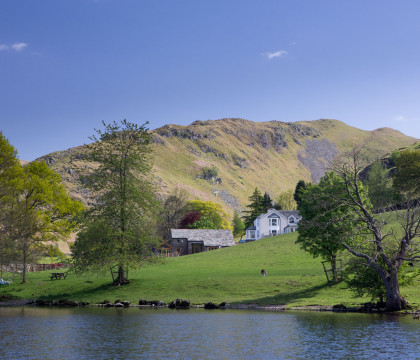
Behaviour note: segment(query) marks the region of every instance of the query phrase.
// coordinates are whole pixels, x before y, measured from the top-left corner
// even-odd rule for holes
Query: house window
[[[271,230],[271,234],[272,236],[277,235],[277,230]]]
[[[192,254],[196,253],[204,251],[203,250],[203,244],[199,243],[193,243],[191,246],[191,252]]]
[[[269,219],[269,225],[272,226],[277,226],[278,224],[278,219],[274,218],[273,219]]]
[[[208,246],[207,249],[207,251],[219,249],[219,246]]]
[[[289,221],[290,225],[291,224],[295,222],[295,218],[292,216],[290,216]]]
[[[255,239],[255,230],[251,231],[249,231],[249,238],[251,239]]]

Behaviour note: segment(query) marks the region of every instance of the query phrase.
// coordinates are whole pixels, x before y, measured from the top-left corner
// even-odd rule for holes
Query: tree
[[[196,211],[192,212],[187,212],[184,216],[180,222],[179,227],[179,229],[185,229],[190,228],[191,225],[200,220],[202,216],[200,212]]]
[[[344,184],[338,176],[333,173],[329,172],[321,179],[319,185],[308,185],[305,190],[301,191],[300,195],[301,202],[299,211],[302,218],[298,224],[298,229],[299,233],[296,243],[300,245],[302,249],[308,252],[315,257],[321,256],[326,261],[330,262],[334,281],[338,281],[337,266],[337,254],[344,249],[341,242],[345,240],[346,233],[348,233],[352,224],[347,222],[339,222],[338,219],[344,219],[348,214],[349,210],[344,207],[337,207],[335,203],[331,200],[331,196],[344,190]]]
[[[368,176],[365,183],[368,187],[369,198],[375,210],[383,209],[393,204],[394,200],[394,191],[392,187],[391,181],[388,176],[388,171],[384,165],[381,161],[376,161],[371,167],[369,171]]]
[[[403,194],[407,197],[415,198],[420,196],[420,150],[408,150],[400,153],[396,160],[396,171],[393,177],[394,181],[394,187],[398,193]]]
[[[378,273],[370,267],[365,264],[362,258],[353,257],[348,263],[344,272],[343,273],[344,280],[348,286],[348,288],[358,296],[362,296],[366,295],[371,296],[371,301],[379,300],[379,304],[383,305],[386,298],[386,291],[383,285],[383,283]],[[420,276],[420,270],[409,266],[407,262],[400,267],[398,276],[400,285],[411,285]]]
[[[11,207],[15,200],[14,197],[14,189],[20,181],[23,173],[17,157],[17,151],[3,135],[3,134],[0,130],[0,266],[8,264],[15,259],[14,256],[16,253],[14,245],[15,245],[8,235],[10,231],[10,223],[9,219]]]
[[[232,222],[233,232],[233,236],[235,237],[239,237],[241,238],[245,233],[245,225],[242,220],[238,212],[236,211],[235,210]]]
[[[339,160],[334,164],[333,168],[340,180],[339,186],[330,186],[329,196],[325,203],[320,205],[313,202],[319,213],[311,221],[312,227],[327,231],[332,222],[342,234],[339,242],[350,254],[363,260],[364,264],[374,270],[380,277],[386,292],[386,311],[392,311],[410,308],[407,302],[400,294],[398,277],[400,268],[405,261],[415,261],[420,259],[419,247],[420,233],[420,210],[415,201],[408,201],[406,210],[398,212],[387,213],[376,215],[372,212],[372,207],[362,184],[359,180],[359,175],[362,169],[360,150],[356,149]],[[340,215],[331,216],[329,221],[322,223],[322,217],[330,215],[328,213],[337,211]],[[324,205],[325,210],[321,210]]]
[[[94,170],[87,185],[97,194],[96,204],[86,212],[81,220],[81,229],[73,246],[73,257],[75,268],[80,271],[110,268],[118,268],[117,275],[113,281],[116,286],[128,283],[127,274],[129,267],[140,266],[149,256],[157,240],[153,225],[159,205],[154,196],[154,188],[151,177],[151,138],[146,127],[147,123],[140,126],[123,120],[120,124],[115,122],[108,125],[103,122],[104,130],[96,130],[97,136],[92,136],[93,143],[88,146],[90,153],[90,158],[98,164],[98,168]]]
[[[205,216],[201,216],[199,220],[196,221],[188,226],[189,229],[218,229],[218,227],[214,224],[213,220]]]
[[[282,192],[276,199],[276,203],[281,209],[288,210],[296,210],[297,208],[297,204],[294,198],[294,194],[292,190],[287,190],[289,191]]]
[[[295,201],[297,205],[297,209],[299,209],[300,208],[302,195],[306,188],[309,184],[305,183],[305,181],[303,180],[299,180],[295,188],[295,191],[293,195]]]
[[[263,197],[261,201],[261,203],[262,213],[266,213],[268,210],[268,209],[272,208],[273,204],[272,205],[272,200],[270,196],[267,192],[265,192]]]
[[[75,201],[70,198],[66,189],[62,183],[61,177],[50,169],[45,162],[39,162],[35,161],[23,167],[23,179],[15,189],[14,202],[11,208],[9,220],[12,228],[9,233],[10,238],[14,241],[18,255],[23,267],[22,276],[22,282],[26,283],[26,266],[29,261],[35,259],[45,252],[48,243],[66,239],[76,227],[74,216],[84,208],[80,201]]]
[[[187,224],[187,227],[192,228],[202,228],[225,229],[231,229],[230,222],[230,215],[226,213],[220,205],[216,203],[211,201],[192,200],[187,202],[187,217],[198,213],[195,218],[200,217],[194,221]],[[194,225],[196,221],[200,221],[198,224]],[[185,225],[185,221],[180,222]]]
[[[17,156],[17,151],[0,132],[0,206],[1,210],[0,219],[0,244],[3,261],[19,261],[22,265],[22,283],[26,283],[26,270],[28,261],[36,260],[45,250],[48,243],[66,238],[74,228],[75,224],[72,217],[83,208],[79,202],[71,200],[61,180],[60,176],[49,169],[45,162],[33,162],[21,168]],[[3,259],[6,254],[9,259]]]
[[[263,206],[262,205],[263,197],[259,189],[257,188],[256,187],[253,193],[249,198],[250,204],[246,206],[251,210],[244,211],[245,214],[244,219],[245,228],[247,228],[253,225],[255,219],[264,212]]]
[[[158,231],[162,239],[170,239],[171,235],[170,233],[171,229],[175,229],[179,228],[181,222],[186,214],[187,210],[186,206],[187,204],[187,195],[185,191],[176,189],[165,198],[162,204],[161,209],[159,213],[159,218]]]

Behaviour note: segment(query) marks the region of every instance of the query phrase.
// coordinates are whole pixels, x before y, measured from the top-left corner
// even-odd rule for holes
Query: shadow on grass
[[[94,287],[87,287],[83,289],[72,291],[71,294],[65,292],[61,293],[50,294],[43,296],[39,297],[40,299],[47,300],[55,300],[61,298],[66,298],[74,300],[81,300],[94,297],[97,295],[98,297],[102,294],[109,294],[112,290],[116,289],[117,291],[118,287],[113,286],[111,282]]]
[[[332,287],[327,283],[315,286],[306,289],[294,291],[292,290],[289,292],[282,292],[272,296],[268,296],[254,299],[245,301],[245,303],[256,303],[260,305],[283,305],[290,304],[296,302],[300,300],[313,298],[317,296],[321,290]],[[240,302],[236,302],[237,305]]]

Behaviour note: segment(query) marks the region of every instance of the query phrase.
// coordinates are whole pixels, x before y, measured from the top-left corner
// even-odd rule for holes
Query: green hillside
[[[334,157],[356,145],[364,145],[373,160],[398,148],[409,146],[419,140],[406,136],[395,130],[384,128],[373,131],[366,131],[355,128],[336,120],[321,120],[290,123],[277,121],[265,122],[257,122],[241,119],[223,119],[219,120],[197,121],[188,126],[168,125],[153,131],[154,167],[158,189],[161,194],[165,194],[177,187],[186,190],[192,198],[219,202],[230,214],[235,209],[243,209],[255,187],[259,187],[262,192],[266,191],[275,198],[280,192],[294,188],[298,180],[317,181],[324,174]],[[83,187],[83,175],[87,174],[94,165],[85,161],[85,146],[80,146],[75,148],[46,155],[40,159],[47,162],[52,169],[61,174],[66,185],[74,196],[82,199],[88,204],[92,199],[92,195]],[[215,167],[218,174],[216,178],[206,180],[203,176],[203,169]]]
[[[151,300],[157,299],[166,302],[179,298],[189,299],[195,304],[201,304],[210,301],[217,303],[224,301],[231,303],[285,304],[289,307],[312,305],[331,305],[342,303],[349,306],[356,305],[371,300],[367,298],[354,298],[343,283],[331,286],[327,284],[320,259],[314,259],[295,244],[297,233],[274,237],[209,252],[169,259],[129,273],[130,284],[122,287],[112,287],[109,274],[84,275],[82,276],[71,274],[64,280],[49,280],[50,272],[30,273],[28,284],[20,286],[18,277],[13,285],[0,287],[0,295],[9,294],[25,299],[42,298],[56,299],[63,298],[86,301],[97,303],[107,299],[113,301],[117,299],[126,300],[137,303],[140,298]],[[415,284],[401,289],[403,294],[413,306],[420,306],[420,280]],[[268,277],[262,277],[259,272],[263,267],[268,273]]]

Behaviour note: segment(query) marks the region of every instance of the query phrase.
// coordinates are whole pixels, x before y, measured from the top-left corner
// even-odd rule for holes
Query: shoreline
[[[419,318],[420,310],[413,309],[409,310],[404,310],[397,312],[387,312],[376,309],[365,310],[363,306],[353,307],[347,307],[339,305],[321,305],[299,306],[289,307],[283,304],[279,305],[261,305],[255,303],[251,304],[238,304],[232,305],[228,304],[225,306],[215,310],[253,310],[279,312],[280,311],[303,311],[326,312],[344,313],[346,312],[372,314],[382,314],[415,315],[416,320]],[[104,308],[108,307],[155,309],[160,309],[168,308],[167,304],[163,306],[141,305],[117,306],[113,304],[108,305],[100,304],[72,305],[74,306],[53,304],[47,305],[39,305],[28,299],[16,299],[7,301],[0,302],[0,307],[51,307],[55,308],[88,307]],[[192,309],[205,309],[204,304],[199,305],[191,305],[190,308],[186,308],[185,310]]]

